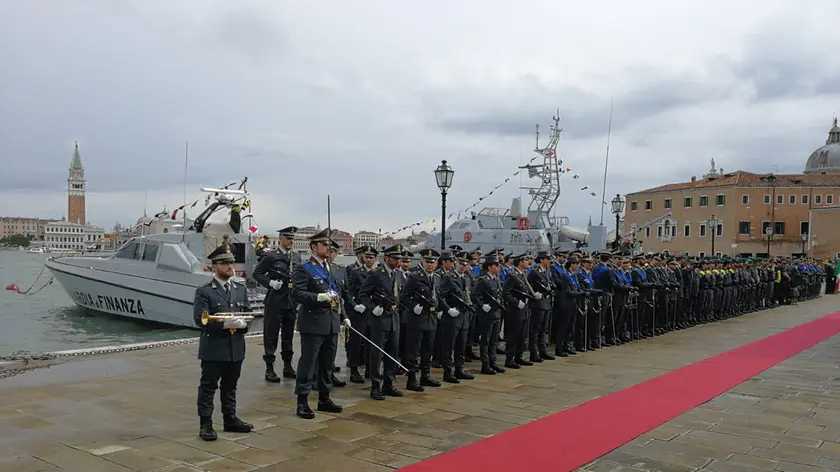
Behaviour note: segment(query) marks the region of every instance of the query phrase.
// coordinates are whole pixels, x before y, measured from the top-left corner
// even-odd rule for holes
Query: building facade
[[[379,248],[381,237],[378,233],[376,233],[369,231],[359,231],[354,234],[352,240],[352,244],[353,248],[357,248],[364,245],[369,245],[375,248]]]
[[[68,186],[68,206],[67,221],[75,223],[84,226],[86,223],[86,189],[85,172],[81,161],[78,144],[76,141],[75,147],[68,172],[68,178],[67,182]]]
[[[835,121],[826,144],[810,155],[803,174],[759,174],[742,171],[726,173],[716,168],[713,159],[710,171],[700,179],[693,177],[687,182],[664,185],[626,195],[626,211],[621,235],[638,240],[645,252],[661,252],[667,249],[671,254],[684,253],[692,256],[725,255],[746,255],[763,257],[804,253],[820,257],[833,255],[840,251],[840,243],[830,230],[831,215],[840,215],[834,208],[840,204],[840,129]]]
[[[23,217],[0,217],[0,238],[11,236],[18,234],[26,236],[34,240],[43,240],[45,225],[58,220]]]
[[[51,250],[62,251],[84,251],[88,249],[101,249],[104,242],[105,229],[89,226],[85,226],[69,221],[57,221],[45,225],[44,246]]]

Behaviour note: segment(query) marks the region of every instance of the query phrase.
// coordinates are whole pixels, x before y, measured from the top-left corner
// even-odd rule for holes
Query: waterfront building
[[[825,144],[811,153],[802,174],[766,174],[743,171],[725,172],[711,160],[711,170],[700,178],[693,177],[687,182],[667,184],[626,195],[626,211],[622,234],[641,242],[644,251],[678,253],[699,256],[717,255],[762,257],[805,253],[817,257],[837,257],[840,252],[840,128],[835,119]]]

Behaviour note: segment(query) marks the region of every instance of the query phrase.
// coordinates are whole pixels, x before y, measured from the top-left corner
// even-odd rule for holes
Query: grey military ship
[[[519,168],[527,171],[530,178],[540,178],[540,187],[527,188],[532,200],[526,211],[522,211],[521,198],[513,198],[510,208],[500,208],[486,207],[477,213],[473,212],[465,218],[459,218],[446,229],[446,246],[457,245],[468,251],[473,251],[480,248],[486,251],[500,247],[507,254],[536,253],[540,251],[550,251],[558,247],[568,250],[579,248],[590,250],[603,250],[606,242],[615,238],[615,230],[607,232],[603,226],[591,226],[586,230],[571,227],[567,216],[554,217],[552,213],[561,193],[560,171],[563,161],[556,153],[561,131],[558,114],[553,119],[548,144],[541,148],[539,144],[539,126],[537,125],[535,153],[542,157],[542,164],[528,165]],[[417,251],[427,247],[440,247],[440,232],[432,232],[425,243],[410,246],[410,250]]]
[[[249,198],[246,190],[202,188],[202,191],[210,194],[207,207],[195,218],[185,231],[143,235],[130,239],[111,257],[51,257],[45,262],[46,266],[76,304],[87,309],[130,318],[192,328],[196,328],[193,320],[192,307],[196,288],[208,282],[212,276],[205,257],[224,240],[228,239],[235,258],[236,282],[249,284],[249,305],[259,313],[251,326],[255,330],[262,330],[261,315],[265,290],[260,287],[252,287],[245,278],[252,270],[255,263],[250,233],[243,232],[239,213],[241,206]]]

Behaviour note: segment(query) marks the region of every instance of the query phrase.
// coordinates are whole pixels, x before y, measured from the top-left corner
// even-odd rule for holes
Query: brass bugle
[[[255,314],[261,314],[260,312],[238,313],[226,312],[222,312],[211,315],[204,309],[201,313],[201,321],[202,325],[207,325],[209,321],[223,322],[231,320],[235,320],[239,319],[248,322],[253,320]]]

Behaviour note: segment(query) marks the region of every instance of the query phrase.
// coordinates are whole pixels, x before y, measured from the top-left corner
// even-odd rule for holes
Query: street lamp
[[[621,194],[616,194],[616,197],[611,201],[612,211],[615,215],[616,223],[616,232],[614,245],[614,249],[618,250],[620,242],[620,232],[619,228],[620,224],[620,216],[624,209],[625,204],[625,200],[619,195]]]
[[[710,232],[711,234],[711,256],[714,257],[715,253],[715,238],[716,228],[720,221],[713,214],[706,222]]]
[[[806,251],[806,244],[809,238],[809,234],[807,233],[802,233],[801,235],[802,249],[802,255],[804,258]]]
[[[441,204],[442,217],[441,226],[441,251],[446,247],[445,241],[446,235],[446,199],[447,191],[451,186],[454,175],[454,170],[448,165],[446,160],[442,160],[440,165],[434,170],[437,185],[441,192],[442,199]]]
[[[765,232],[767,236],[767,252],[768,258],[770,255],[770,251],[771,241],[774,231],[772,227],[773,226],[768,226],[765,231]]]

